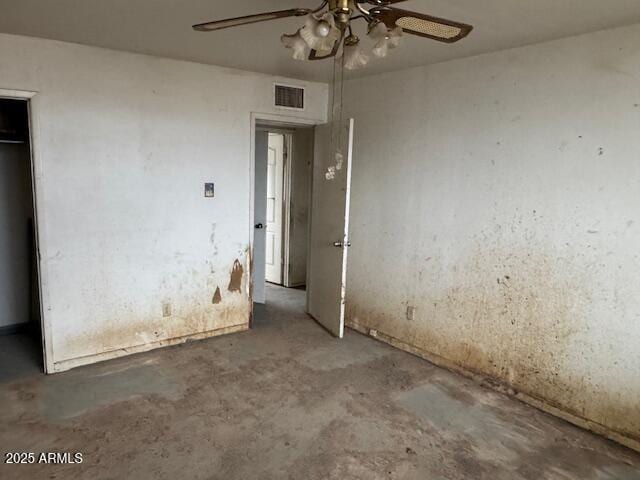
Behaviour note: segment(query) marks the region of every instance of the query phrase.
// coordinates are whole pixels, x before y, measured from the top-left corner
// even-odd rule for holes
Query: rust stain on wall
[[[222,302],[222,298],[220,289],[221,288],[217,287],[213,296],[212,300],[212,304],[219,304]]]
[[[244,268],[238,259],[236,259],[232,268],[230,275],[230,280],[228,286],[228,291],[241,293],[242,281],[244,272]]]

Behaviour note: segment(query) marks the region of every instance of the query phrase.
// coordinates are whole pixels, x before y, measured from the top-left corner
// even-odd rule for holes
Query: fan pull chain
[[[332,157],[329,161],[330,165],[327,169],[324,177],[328,180],[333,180],[337,172],[342,169],[344,161],[344,154],[342,153],[343,137],[343,107],[344,85],[344,55],[334,57],[332,90],[331,127],[331,145],[330,150]]]

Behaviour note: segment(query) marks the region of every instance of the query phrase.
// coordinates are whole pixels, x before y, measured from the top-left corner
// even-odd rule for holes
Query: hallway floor
[[[345,340],[335,340],[303,313],[304,292],[269,286],[267,306],[257,308],[255,328],[248,332],[168,348],[49,376],[12,365],[11,370],[22,374],[0,377],[0,447],[3,452],[82,452],[83,463],[68,465],[0,465],[0,479],[20,479],[288,479],[543,480],[640,480],[640,455],[410,355],[348,330]]]

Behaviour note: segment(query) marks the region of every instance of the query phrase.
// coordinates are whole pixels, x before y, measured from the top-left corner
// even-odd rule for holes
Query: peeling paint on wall
[[[244,272],[244,268],[238,259],[236,259],[233,266],[230,274],[230,278],[228,286],[228,292],[241,292],[242,282]]]
[[[213,304],[219,304],[222,302],[222,298],[220,289],[221,288],[217,287],[213,296],[212,301]]]

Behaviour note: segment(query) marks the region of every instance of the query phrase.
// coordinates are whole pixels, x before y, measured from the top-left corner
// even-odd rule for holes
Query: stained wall
[[[32,103],[35,144],[37,203],[43,289],[44,323],[49,336],[47,361],[51,370],[63,370],[72,366],[194,338],[240,330],[248,327],[250,304],[247,272],[249,267],[251,174],[251,114],[285,115],[322,123],[327,117],[327,85],[289,80],[260,74],[19,36],[0,35],[0,89],[38,91]],[[273,106],[273,87],[277,80],[307,88],[306,109],[301,112],[279,110]],[[215,182],[215,198],[204,198],[204,182]]]
[[[355,148],[347,300],[348,322],[448,364],[492,378],[514,390],[626,438],[640,440],[640,68],[640,25],[636,25],[517,49],[351,81],[347,87],[348,111],[356,120]],[[415,308],[412,320],[408,307]]]

